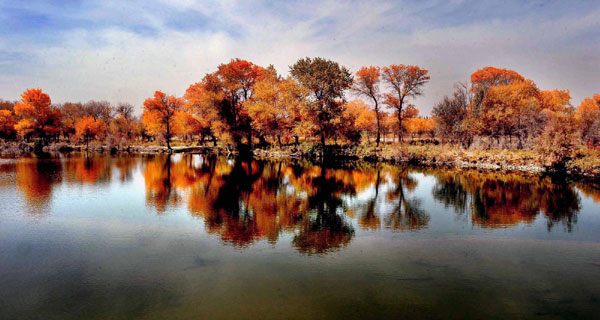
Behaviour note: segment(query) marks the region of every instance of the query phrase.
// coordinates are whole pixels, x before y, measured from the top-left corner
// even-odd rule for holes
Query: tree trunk
[[[325,158],[324,157],[325,147],[325,139],[324,132],[322,132],[320,133],[321,145],[321,159]]]
[[[377,124],[377,131],[376,142],[376,146],[379,147],[380,139],[381,128],[380,123],[380,117],[379,113],[378,102],[375,96],[372,96],[372,98],[374,102],[374,107],[376,116]]]
[[[166,129],[166,133],[165,137],[167,145],[167,146],[169,153],[173,150],[172,149],[170,145],[170,140],[171,136],[170,131],[170,125],[168,120],[167,119]]]
[[[402,128],[402,117],[401,113],[402,111],[402,107],[401,107],[399,108],[398,109],[398,138],[399,142],[401,142],[403,141]]]

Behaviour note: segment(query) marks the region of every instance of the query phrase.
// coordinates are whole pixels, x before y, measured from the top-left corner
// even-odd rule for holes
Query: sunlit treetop
[[[516,81],[523,81],[526,79],[515,71],[508,69],[502,69],[489,66],[478,70],[471,75],[471,81],[474,87],[482,86],[488,88],[492,86],[505,84],[509,84]]]

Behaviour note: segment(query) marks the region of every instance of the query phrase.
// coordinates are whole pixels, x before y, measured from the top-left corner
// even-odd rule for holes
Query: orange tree
[[[390,107],[396,110],[398,118],[399,128],[399,136],[402,137],[402,119],[404,103],[406,102],[408,98],[415,97],[421,95],[424,85],[429,82],[430,78],[427,70],[413,65],[400,65],[391,65],[382,69],[383,77],[384,82],[388,84],[392,89],[393,93],[389,93],[385,95],[385,103]]]
[[[478,70],[471,74],[471,90],[474,95],[472,102],[476,112],[483,101],[488,90],[494,86],[507,85],[517,81],[523,81],[526,79],[514,70],[497,68],[488,66]]]
[[[78,120],[75,124],[75,132],[78,137],[83,137],[85,141],[86,145],[86,149],[89,149],[89,140],[93,139],[106,133],[106,125],[102,119],[95,119],[91,116],[84,116]]]
[[[208,115],[212,118],[216,118],[220,120],[215,124],[219,131],[231,133],[234,142],[239,145],[243,135],[247,135],[248,145],[252,144],[252,133],[251,120],[245,107],[245,102],[252,97],[254,90],[254,85],[263,77],[265,69],[248,61],[240,59],[233,59],[229,63],[219,65],[217,71],[206,75],[201,83],[193,84],[186,92],[186,99],[196,113]]]
[[[358,141],[362,133],[371,134],[375,131],[377,131],[375,115],[371,111],[368,105],[360,99],[356,99],[346,104],[343,113],[343,120],[344,126],[342,129],[342,133],[352,142]]]
[[[353,90],[358,93],[367,97],[372,100],[375,114],[377,128],[376,145],[379,146],[380,138],[382,129],[381,128],[381,118],[379,104],[380,94],[379,90],[380,78],[380,67],[371,66],[369,67],[363,67],[358,71],[356,72],[356,76],[354,80]]]
[[[585,98],[576,110],[575,115],[583,142],[593,145],[600,143],[600,94],[596,94],[591,98]]]
[[[15,129],[19,135],[28,139],[31,135],[43,138],[51,136],[55,136],[60,132],[61,122],[61,115],[60,110],[52,106],[50,97],[40,89],[28,89],[21,95],[22,100],[14,106],[15,113],[20,119],[15,126]]]
[[[254,130],[256,130],[260,136],[270,136],[277,139],[280,146],[282,144],[281,139],[283,137],[289,138],[294,136],[298,142],[298,135],[302,132],[304,119],[304,110],[306,106],[305,99],[307,91],[294,80],[290,78],[284,79],[277,75],[273,67],[269,67],[265,76],[255,84],[253,99],[248,100],[245,106],[251,119],[251,124]]]
[[[0,138],[8,138],[14,135],[14,128],[16,123],[16,119],[14,117],[13,113],[9,110],[0,110]]]
[[[172,150],[170,143],[173,133],[174,122],[176,113],[182,108],[182,100],[173,96],[168,96],[164,93],[160,91],[156,91],[153,97],[149,98],[144,101],[144,108],[142,121],[143,123],[151,134],[162,134],[166,141],[167,147],[170,153]]]

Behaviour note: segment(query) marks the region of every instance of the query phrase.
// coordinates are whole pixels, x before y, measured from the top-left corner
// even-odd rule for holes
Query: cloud
[[[455,81],[464,80],[478,68],[489,65],[511,68],[532,79],[543,89],[571,89],[574,104],[600,90],[598,82],[600,42],[600,9],[587,2],[566,3],[562,2],[505,2],[501,5],[491,1],[417,1],[413,2],[375,1],[371,2],[305,1],[280,3],[229,1],[141,1],[125,2],[112,0],[58,5],[48,1],[37,1],[26,6],[18,2],[1,5],[0,36],[0,97],[15,100],[25,88],[40,87],[47,91],[55,102],[102,99],[113,102],[126,101],[138,106],[157,88],[180,96],[190,84],[199,81],[205,73],[214,71],[217,65],[236,57],[247,59],[261,65],[273,64],[280,73],[287,74],[288,66],[304,56],[323,56],[340,62],[355,71],[363,65],[416,64],[430,69],[432,79],[423,96],[415,101],[425,115],[444,94],[449,94]]]

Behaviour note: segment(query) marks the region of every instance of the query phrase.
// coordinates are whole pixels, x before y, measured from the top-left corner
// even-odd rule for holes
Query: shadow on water
[[[113,181],[130,182],[134,171],[141,168],[145,189],[146,204],[160,214],[168,213],[174,207],[186,205],[190,215],[203,220],[207,232],[218,235],[223,242],[236,246],[245,247],[263,238],[275,244],[282,233],[293,234],[292,244],[298,251],[309,254],[319,254],[342,248],[352,241],[356,227],[366,230],[389,229],[393,231],[417,231],[428,227],[432,217],[423,206],[431,197],[454,211],[468,223],[485,228],[506,228],[520,224],[530,224],[540,216],[546,219],[548,231],[559,223],[569,232],[576,223],[581,206],[579,196],[572,184],[549,177],[535,177],[512,173],[488,173],[443,169],[416,169],[400,166],[354,162],[316,165],[307,161],[272,161],[192,155],[150,155],[139,157],[100,155],[87,156],[75,154],[64,158],[39,159],[29,158],[21,159],[5,170],[16,172],[16,185],[32,209],[45,205],[51,198],[53,186],[63,182],[78,184],[104,184]],[[430,196],[417,192],[420,180],[415,174],[422,174],[435,180]],[[585,184],[578,184],[578,190],[594,199],[599,199],[599,188]]]
[[[561,223],[569,233],[577,222],[577,215],[580,209],[580,199],[572,186],[563,180],[559,180],[548,177],[529,177],[514,173],[497,173],[461,172],[449,170],[434,173],[436,184],[433,188],[433,197],[441,202],[447,207],[453,207],[458,214],[470,214],[473,224],[490,228],[504,228],[516,225],[521,223],[530,224],[541,214],[546,218],[548,231],[552,229],[556,224]]]

